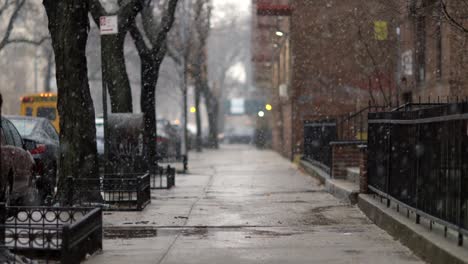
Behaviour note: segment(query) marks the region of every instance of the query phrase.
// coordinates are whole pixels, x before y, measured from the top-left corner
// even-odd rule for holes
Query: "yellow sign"
[[[388,36],[388,26],[386,21],[374,21],[374,31],[375,39],[378,40],[387,40]]]

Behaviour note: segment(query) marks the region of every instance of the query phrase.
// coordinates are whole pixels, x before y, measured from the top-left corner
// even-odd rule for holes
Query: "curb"
[[[330,175],[326,172],[318,167],[306,161],[302,160],[299,165],[307,173],[313,177],[317,179],[323,184],[324,184],[327,191],[338,199],[343,200],[352,204],[357,204],[358,200],[359,191],[353,188],[343,180],[339,180],[331,179]]]
[[[468,252],[463,248],[461,248],[454,244],[451,244],[442,237],[431,233],[429,231],[407,219],[392,209],[387,209],[384,205],[373,199],[370,195],[360,194],[358,198],[358,206],[365,215],[375,224],[397,239],[406,246],[418,256],[425,261],[429,263],[439,263],[464,264],[468,263]]]

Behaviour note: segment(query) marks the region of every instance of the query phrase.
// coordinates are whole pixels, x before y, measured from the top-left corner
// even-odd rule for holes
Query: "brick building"
[[[271,125],[273,137],[273,148],[292,160],[296,154],[302,153],[303,130],[303,121],[331,118],[355,111],[367,105],[370,98],[375,103],[389,102],[395,92],[395,74],[396,63],[395,56],[389,56],[388,50],[395,45],[396,35],[390,29],[392,21],[383,9],[382,4],[369,4],[368,1],[358,0],[343,1],[323,0],[310,1],[304,0],[294,1],[254,1],[255,14],[254,23],[254,56],[257,86],[263,87],[274,107],[271,116]],[[382,36],[376,37],[375,27],[376,21],[384,25]],[[268,56],[258,56],[268,51]],[[265,58],[264,62],[258,59]]]
[[[468,26],[466,19],[468,12],[468,6],[463,1],[453,0],[440,1],[436,0],[429,0],[419,1],[414,0],[410,1],[398,1],[400,13],[396,15],[401,27],[401,40],[400,44],[402,65],[401,76],[401,96],[403,101],[418,101],[420,96],[424,102],[430,99],[445,101],[447,97],[464,97],[468,95],[468,68],[467,64],[468,54],[467,32]]]

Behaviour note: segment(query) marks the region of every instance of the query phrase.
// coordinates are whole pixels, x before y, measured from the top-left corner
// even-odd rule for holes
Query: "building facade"
[[[383,1],[351,0],[347,1],[327,0],[261,1],[254,1],[253,56],[257,86],[262,88],[272,104],[274,109],[269,117],[273,137],[272,145],[275,150],[291,159],[302,154],[303,142],[303,125],[305,121],[332,119],[358,111],[370,104],[389,107],[416,100],[431,101],[467,96],[467,36],[466,7],[456,0],[395,0]]]

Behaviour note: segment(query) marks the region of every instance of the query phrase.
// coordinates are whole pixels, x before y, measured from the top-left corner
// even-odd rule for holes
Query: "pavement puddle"
[[[127,239],[142,238],[165,237],[174,237],[180,235],[184,237],[206,238],[211,234],[222,232],[231,232],[244,233],[249,238],[256,237],[263,238],[267,238],[291,236],[304,233],[299,231],[271,230],[273,229],[277,229],[277,227],[263,227],[241,226],[231,226],[209,227],[203,226],[181,227],[164,227],[142,226],[131,226],[125,227],[119,226],[117,227],[107,227],[104,231],[104,237],[107,239]]]

